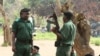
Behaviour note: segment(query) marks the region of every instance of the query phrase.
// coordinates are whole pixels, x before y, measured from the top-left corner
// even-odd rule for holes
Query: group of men
[[[21,10],[20,13],[20,18],[14,21],[12,26],[12,30],[13,34],[11,35],[13,35],[12,42],[12,50],[14,53],[14,55],[12,56],[31,56],[30,52],[31,54],[32,52],[32,56],[40,56],[38,53],[39,48],[38,46],[34,46],[33,43],[32,35],[34,28],[33,30],[34,26],[28,18],[29,18],[30,14],[30,9],[26,8],[25,8]],[[55,35],[56,34],[57,37],[58,35],[60,40],[61,38],[60,42],[60,45],[55,47],[57,47],[56,54],[56,56],[71,56],[72,46],[74,45],[74,41],[76,33],[76,27],[72,21],[73,17],[73,14],[70,12],[64,12],[63,14],[64,16],[62,20],[63,20],[63,26],[60,31],[60,28],[58,33],[58,31],[55,26],[53,29],[52,27],[52,31]]]

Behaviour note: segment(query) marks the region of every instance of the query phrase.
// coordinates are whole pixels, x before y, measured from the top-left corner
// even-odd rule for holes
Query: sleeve
[[[15,20],[14,23],[12,25],[12,32],[17,33],[17,22]]]
[[[64,25],[61,30],[62,39],[65,40],[68,38],[70,31],[70,27],[68,25]]]

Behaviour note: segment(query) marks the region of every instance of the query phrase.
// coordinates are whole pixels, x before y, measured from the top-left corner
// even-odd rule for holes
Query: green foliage
[[[28,7],[30,7],[29,0],[19,0],[19,2],[23,4],[20,4],[24,7],[30,8]]]
[[[52,11],[53,11],[50,6],[52,5],[50,4],[55,4],[56,3],[55,0],[4,0],[4,8],[6,12],[6,15],[7,13],[9,17],[8,18],[13,20],[14,19],[19,16],[19,12],[22,8],[27,7],[32,9],[32,13],[35,13],[40,16],[46,16],[51,15]],[[63,1],[64,0],[62,0],[62,1]]]
[[[35,0],[33,1],[31,0],[29,1],[32,7],[34,7],[42,5],[48,5],[49,3],[53,3],[55,1],[53,0]]]
[[[100,46],[100,41],[96,41],[95,44],[96,46]]]
[[[37,33],[35,37],[33,38],[36,40],[55,40],[56,39],[56,35],[55,34],[51,32],[47,32],[43,33],[39,31],[37,32],[35,33]],[[93,44],[97,46],[100,46],[100,38],[95,38],[91,37],[90,42],[90,44]]]
[[[0,19],[0,23],[3,23],[4,21],[3,17],[1,15]]]
[[[3,24],[4,20],[1,16],[0,18],[0,24],[4,25]],[[1,25],[0,30],[0,35],[3,35],[3,29]]]
[[[41,5],[41,0],[32,0],[34,1],[30,0],[29,1],[29,2],[31,6],[31,7],[35,7],[39,5],[40,3]]]
[[[93,37],[90,39],[90,43],[96,45],[96,46],[100,46],[100,37],[96,38],[95,36],[95,38]]]
[[[6,42],[2,44],[3,47],[7,47],[8,45],[8,43]]]
[[[52,14],[53,13],[53,9],[52,6],[53,4],[55,8],[56,0],[33,0],[35,1],[30,1],[31,7],[33,11],[34,14],[34,12],[40,16],[47,16]],[[62,1],[63,0],[61,0],[61,1]],[[65,1],[64,0],[64,2],[65,2]]]
[[[7,14],[9,19],[12,19],[12,21],[17,17],[19,16],[19,13],[21,9],[26,7],[29,8],[30,8],[29,1],[31,0],[4,0],[4,9],[6,13]]]
[[[0,35],[3,35],[3,30],[0,26]]]

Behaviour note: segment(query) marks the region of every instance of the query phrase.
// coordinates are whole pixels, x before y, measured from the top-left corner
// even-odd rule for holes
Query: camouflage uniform
[[[76,27],[73,23],[72,20],[67,21],[69,22],[64,23],[64,24],[61,30],[60,31],[63,37],[62,38],[60,46],[57,47],[57,49],[56,56],[70,56],[72,47],[74,43],[75,36],[76,32]]]
[[[28,20],[26,21],[22,19],[19,19],[15,21],[12,26],[12,30],[15,34],[16,36],[16,40],[15,45],[16,51],[14,52],[14,56],[30,56],[31,47],[32,33],[32,29],[33,27],[30,21]]]

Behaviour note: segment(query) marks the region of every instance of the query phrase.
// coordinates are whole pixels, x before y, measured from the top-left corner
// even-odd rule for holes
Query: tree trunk
[[[12,40],[11,35],[11,34],[10,30],[11,32],[10,28],[9,19],[8,19],[4,10],[2,6],[0,4],[0,13],[1,11],[3,18],[4,16],[4,23],[3,27],[4,35],[4,43],[8,43],[6,44],[11,45],[11,38]]]
[[[3,0],[0,0],[0,4],[3,5]]]

